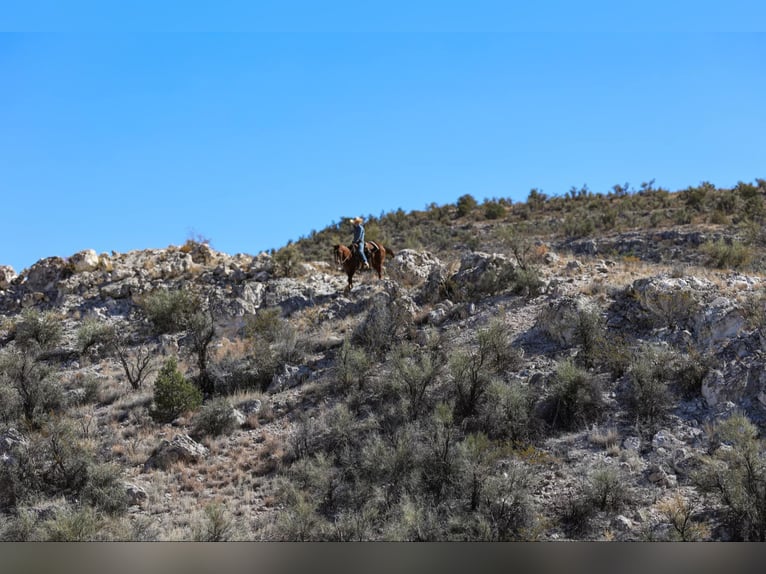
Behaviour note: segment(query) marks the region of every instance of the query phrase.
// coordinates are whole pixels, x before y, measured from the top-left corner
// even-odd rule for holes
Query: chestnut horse
[[[361,269],[362,264],[362,260],[358,252],[345,245],[337,244],[333,247],[335,263],[341,266],[348,276],[348,284],[344,292],[349,292],[352,287],[352,279],[355,272]],[[393,253],[380,244],[368,241],[364,243],[368,261],[373,269],[377,271],[379,279],[382,279],[382,269],[383,263],[387,254]]]

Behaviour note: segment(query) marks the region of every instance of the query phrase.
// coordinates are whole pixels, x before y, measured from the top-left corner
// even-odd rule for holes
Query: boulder
[[[60,257],[50,257],[38,261],[34,264],[24,273],[26,281],[25,286],[29,292],[49,292],[55,289],[58,282],[70,273],[70,269],[66,261]]]
[[[472,252],[466,254],[462,257],[460,267],[457,273],[453,275],[452,280],[459,284],[463,285],[467,284],[474,285],[478,284],[484,274],[490,271],[500,271],[508,267],[514,268],[514,264],[505,256],[500,254],[491,254],[480,252]]]
[[[589,301],[580,297],[563,297],[549,303],[547,307],[542,309],[537,320],[537,328],[558,344],[564,347],[570,347],[576,343],[580,326],[582,314],[596,312],[596,310]]]
[[[398,254],[391,260],[386,262],[387,274],[393,279],[405,284],[415,285],[427,279],[436,268],[440,268],[442,265],[438,258],[427,252],[421,252],[410,249],[404,249],[396,253]]]
[[[262,401],[257,399],[251,399],[241,402],[236,405],[236,410],[245,415],[248,416],[252,414],[256,414],[260,412],[262,408]]]
[[[92,249],[87,250],[81,251],[71,256],[68,261],[71,266],[72,266],[75,273],[88,272],[99,269],[100,259],[96,251]]]
[[[198,443],[186,434],[178,434],[171,441],[163,440],[158,447],[156,447],[144,465],[144,471],[157,468],[162,469],[166,469],[177,462],[186,463],[195,463],[206,457],[208,453],[208,449],[203,445]]]
[[[6,289],[10,286],[12,282],[17,276],[17,275],[12,267],[4,265],[0,265],[0,290]]]
[[[268,393],[276,393],[299,385],[307,380],[311,374],[311,370],[305,366],[296,366],[284,365],[281,372],[277,373],[273,376],[272,381],[267,390]]]
[[[726,297],[718,297],[706,304],[696,317],[694,328],[698,343],[702,348],[713,349],[719,347],[722,343],[738,336],[746,328],[746,321],[745,316],[741,308]]]
[[[128,504],[131,506],[139,506],[143,504],[148,498],[146,490],[142,487],[133,483],[124,483],[125,491],[128,498]]]

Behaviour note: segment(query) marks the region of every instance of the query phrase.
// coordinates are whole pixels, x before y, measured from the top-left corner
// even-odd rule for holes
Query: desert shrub
[[[611,466],[603,466],[595,469],[589,474],[585,489],[585,493],[587,498],[594,507],[601,511],[619,511],[632,500],[632,496],[627,486],[626,477],[621,474],[619,470]]]
[[[63,330],[60,317],[52,312],[41,312],[35,309],[30,308],[23,311],[21,318],[15,326],[15,339],[17,344],[24,349],[28,349],[34,347],[44,351],[52,349],[59,344],[63,336]]]
[[[724,239],[720,239],[716,241],[708,241],[700,247],[701,251],[707,256],[706,264],[721,269],[742,269],[751,263],[754,258],[755,254],[751,247],[735,239],[728,241]]]
[[[629,367],[632,356],[630,345],[623,334],[609,331],[604,331],[605,336],[600,340],[599,345],[595,348],[592,361],[594,365],[602,368],[609,372],[615,380],[622,377]]]
[[[667,498],[661,501],[657,506],[660,513],[663,517],[670,525],[672,529],[669,537],[671,541],[692,542],[702,541],[708,538],[710,533],[708,527],[694,518],[696,511],[695,507],[680,493],[676,492]]]
[[[689,187],[681,192],[681,197],[687,207],[700,212],[704,211],[708,197],[714,194],[716,190],[715,186],[708,182],[704,182],[697,187]]]
[[[237,423],[232,407],[228,400],[224,398],[216,398],[205,404],[194,418],[191,436],[197,439],[206,436],[217,436],[225,434],[229,434],[235,430]]]
[[[583,307],[577,309],[575,324],[575,341],[579,344],[581,348],[576,358],[578,363],[586,367],[592,367],[598,362],[606,340],[606,331],[604,321],[598,309],[587,307]]]
[[[553,383],[546,416],[553,429],[573,430],[597,421],[603,413],[604,403],[598,381],[585,370],[577,366],[571,360],[567,359],[557,364],[553,377]]]
[[[187,289],[170,290],[166,289],[159,289],[142,298],[139,305],[145,315],[152,325],[155,334],[177,333],[184,330],[189,318],[201,310],[202,303],[199,297]]]
[[[250,340],[250,347],[246,366],[241,366],[239,369],[251,387],[253,382],[258,390],[266,390],[271,383],[274,376],[282,370],[285,365],[303,363],[308,347],[307,340],[300,331],[281,316],[278,308],[259,311],[255,316],[248,319],[245,328],[245,333]]]
[[[85,355],[90,349],[100,346],[108,346],[115,336],[115,328],[107,322],[98,319],[94,317],[88,317],[81,322],[76,334],[77,340],[77,349],[81,355]]]
[[[486,365],[486,356],[475,350],[453,353],[449,363],[449,370],[455,404],[455,412],[461,420],[476,413],[478,407],[493,379],[493,375]]]
[[[639,350],[633,358],[628,371],[627,406],[630,413],[640,424],[645,424],[651,429],[664,420],[671,405],[671,396],[668,386],[668,381],[671,375],[670,367],[673,359],[672,353],[650,346],[645,346]]]
[[[570,238],[577,238],[590,236],[595,229],[595,224],[589,213],[577,212],[566,216],[565,216],[562,227],[563,232],[565,237]]]
[[[493,380],[500,376],[507,376],[508,372],[518,367],[522,356],[511,344],[507,329],[501,321],[493,321],[488,327],[477,332],[475,345],[461,351],[457,351],[452,354],[449,361],[449,370],[455,404],[455,412],[461,419],[475,414]]]
[[[204,511],[204,518],[194,525],[192,539],[196,542],[223,542],[231,540],[236,533],[236,529],[233,518],[229,514],[222,505],[213,503],[205,506]]]
[[[0,376],[0,422],[5,426],[12,426],[17,420],[21,413],[21,407],[19,393],[11,386],[7,380]]]
[[[425,421],[423,438],[422,442],[421,477],[424,492],[437,504],[450,496],[458,479],[459,465],[457,453],[457,445],[459,437],[459,430],[455,422],[451,408],[447,404],[441,403],[436,406],[430,419]]]
[[[94,508],[83,505],[74,505],[58,509],[54,516],[45,521],[42,525],[44,540],[50,542],[83,542],[100,540],[103,523]]]
[[[689,399],[701,396],[702,383],[710,368],[710,359],[703,357],[698,353],[694,352],[687,355],[678,355],[671,365],[672,369],[670,376],[672,382],[682,397]]]
[[[248,315],[245,320],[244,335],[249,338],[261,337],[270,343],[274,341],[278,333],[282,328],[284,323],[281,317],[281,309],[277,307],[266,308],[258,309],[256,313],[252,315]]]
[[[288,494],[284,494],[284,489],[280,498],[285,501],[285,509],[280,513],[273,527],[272,534],[273,539],[279,541],[299,542],[320,541],[324,539],[324,534],[330,527],[327,521],[317,510],[317,503],[315,499],[296,489],[292,488]]]
[[[710,437],[712,454],[703,458],[701,468],[693,476],[694,482],[702,491],[715,494],[726,510],[726,519],[734,539],[749,541],[766,541],[766,466],[766,449],[756,426],[743,414],[738,413],[716,424]]]
[[[374,357],[383,358],[397,340],[403,340],[413,321],[411,314],[406,308],[403,302],[394,297],[390,297],[386,299],[376,299],[371,306],[360,325],[353,332],[351,341],[364,349]]]
[[[119,468],[109,464],[95,464],[91,463],[88,468],[88,479],[81,491],[81,499],[90,505],[111,515],[118,515],[127,510],[129,502],[127,492],[120,478]]]
[[[300,252],[295,244],[289,244],[273,254],[274,271],[277,277],[294,277],[298,276],[301,270],[302,257]]]
[[[498,201],[486,200],[483,205],[483,209],[484,217],[489,220],[493,220],[503,218],[506,213],[506,209],[504,205]]]
[[[487,400],[483,403],[479,413],[480,426],[491,439],[506,440],[516,443],[525,443],[532,439],[537,433],[537,420],[534,414],[534,400],[528,388],[517,383],[510,384],[499,381],[493,381],[490,385],[487,392]]]
[[[516,369],[520,366],[522,359],[521,352],[512,345],[507,325],[501,320],[492,320],[486,329],[480,329],[477,333],[477,341],[480,353],[486,357],[486,365],[493,372],[497,374],[504,374]]]
[[[337,386],[343,389],[347,389],[353,386],[361,390],[363,387],[370,373],[371,367],[371,362],[369,356],[363,349],[353,346],[348,336],[344,341],[335,358],[333,368],[334,375]]]
[[[625,477],[615,468],[602,466],[591,471],[582,481],[575,492],[569,495],[559,510],[562,525],[569,536],[576,537],[584,536],[590,531],[593,520],[600,511],[618,511],[631,502],[632,496],[626,484]]]
[[[461,488],[467,498],[468,505],[471,511],[477,510],[485,494],[485,489],[494,469],[495,463],[499,455],[498,448],[482,433],[475,433],[467,436],[458,446],[459,469]]]
[[[60,410],[65,403],[61,387],[52,380],[51,369],[47,366],[37,361],[33,352],[25,349],[19,352],[9,351],[0,354],[0,385],[15,390],[19,399],[9,404],[6,408],[10,409],[14,404],[18,405],[21,414],[29,425],[39,428],[49,413]],[[7,410],[6,416],[11,415],[13,411]]]
[[[469,214],[478,206],[478,202],[476,200],[471,194],[466,194],[458,198],[457,203],[457,217],[463,217]]]
[[[521,295],[527,298],[532,298],[536,297],[542,293],[545,284],[538,268],[534,266],[525,267],[518,267],[514,272],[510,288],[513,294]]]
[[[502,473],[495,473],[489,479],[485,488],[485,493],[483,505],[480,510],[488,523],[490,536],[488,540],[501,542],[526,540],[536,521],[536,511],[531,498],[535,480],[528,466],[519,461],[512,460],[505,468]]]
[[[742,303],[744,317],[747,322],[747,327],[751,329],[758,329],[762,331],[766,328],[766,292],[759,290],[760,291],[748,293]]]
[[[172,357],[165,361],[157,377],[154,387],[154,408],[152,412],[152,417],[161,422],[170,422],[185,412],[197,409],[202,404],[202,395],[198,388],[188,381],[179,370],[176,359]]]
[[[399,390],[407,405],[410,419],[414,420],[428,408],[429,394],[437,382],[443,365],[439,356],[423,352],[409,343],[404,343],[394,350],[392,358],[391,372],[392,382]]]
[[[385,507],[390,508],[396,504],[408,493],[419,492],[421,484],[421,478],[419,468],[420,449],[418,433],[418,427],[410,423],[405,423],[397,427],[386,439],[378,433],[372,433],[366,438],[360,449],[359,457],[361,474],[367,477],[369,482],[388,485],[382,493],[383,498],[382,502]]]

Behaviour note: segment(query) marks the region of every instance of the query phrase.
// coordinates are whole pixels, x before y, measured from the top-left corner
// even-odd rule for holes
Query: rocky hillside
[[[0,267],[0,535],[5,540],[759,540],[766,538],[766,460],[762,432],[766,423],[766,391],[761,222],[766,181],[726,189],[704,185],[673,193],[645,184],[639,192],[618,186],[606,197],[575,189],[566,197],[550,198],[534,189],[525,203],[464,197],[454,205],[369,218],[367,235],[394,248],[381,281],[371,272],[356,276],[354,290],[345,294],[346,277],[332,263],[331,247],[351,233],[338,223],[273,253],[227,255],[196,241],[164,249],[100,255],[88,250],[64,258],[47,258],[19,273]]]

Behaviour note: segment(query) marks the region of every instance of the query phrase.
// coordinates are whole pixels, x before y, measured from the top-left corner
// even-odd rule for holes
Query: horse
[[[355,272],[361,269],[362,263],[362,259],[357,250],[342,244],[335,244],[333,248],[335,263],[341,266],[348,276],[348,283],[345,292],[348,293],[351,289],[353,284],[352,279]],[[390,249],[388,250],[382,245],[375,242],[369,241],[365,243],[365,251],[368,261],[373,269],[377,271],[379,279],[382,279],[382,266],[387,254],[391,255],[393,253]]]

